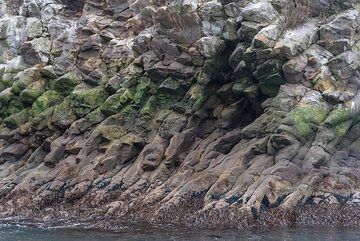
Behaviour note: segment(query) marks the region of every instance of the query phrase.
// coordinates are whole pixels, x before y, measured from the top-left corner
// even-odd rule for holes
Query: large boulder
[[[349,10],[337,16],[334,20],[329,23],[322,26],[319,31],[321,44],[327,49],[335,55],[339,54],[350,49],[354,45],[357,40],[356,30],[358,26],[360,21],[359,12],[355,10]]]
[[[256,3],[253,3],[249,4],[243,8],[241,13],[242,17],[245,21],[249,21],[259,23],[269,23],[277,17],[278,15],[277,11],[274,8],[271,3],[265,2],[260,2]]]
[[[252,44],[254,48],[262,48],[264,49],[269,48],[273,48],[280,37],[283,31],[283,27],[279,24],[272,24],[262,29],[254,36]]]
[[[225,44],[224,41],[217,37],[213,36],[209,37],[204,37],[197,41],[196,45],[199,52],[206,58],[213,58],[218,56],[223,52],[225,48]]]
[[[313,43],[318,40],[318,27],[313,23],[309,23],[302,25],[295,29],[286,31],[285,35],[277,42],[274,48],[275,52],[281,57],[286,58],[284,59],[289,59],[299,54],[309,47]]]

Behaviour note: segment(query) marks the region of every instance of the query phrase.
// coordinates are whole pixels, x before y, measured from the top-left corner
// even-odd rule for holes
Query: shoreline
[[[91,215],[90,208],[87,213],[81,216],[76,216],[73,211],[64,209],[61,210],[52,208],[37,213],[37,219],[34,212],[22,213],[15,215],[7,216],[3,213],[0,214],[0,223],[20,224],[24,222],[31,225],[46,227],[55,227],[76,228],[102,231],[121,232],[139,228],[146,227],[150,230],[154,229],[171,228],[198,230],[246,230],[250,231],[257,230],[266,230],[270,228],[282,229],[303,227],[338,228],[360,228],[360,205],[356,204],[336,205],[323,204],[319,205],[307,205],[291,210],[286,210],[279,208],[261,211],[256,216],[236,209],[213,210],[206,215],[202,214],[197,214],[190,216],[181,220],[174,218],[174,222],[164,221],[164,217],[145,218],[144,213],[137,213],[132,215],[113,217],[97,214]]]

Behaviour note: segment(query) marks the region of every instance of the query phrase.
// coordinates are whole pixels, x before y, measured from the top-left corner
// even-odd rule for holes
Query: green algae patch
[[[174,95],[172,95],[165,93],[157,93],[156,96],[157,101],[157,105],[161,107],[162,108],[170,108],[177,102],[179,98]]]
[[[13,93],[11,92],[11,88],[8,88],[6,89],[1,92],[0,93],[0,103],[1,107],[7,106],[13,96]]]
[[[315,106],[303,106],[297,107],[289,113],[291,120],[292,120],[297,132],[301,137],[305,138],[309,136],[313,131],[313,126],[316,125],[320,125],[325,119],[328,113],[326,109],[324,109],[324,107],[317,105],[313,105]]]
[[[104,120],[104,116],[103,113],[102,113],[100,108],[99,107],[97,108],[93,111],[86,115],[86,119],[87,119],[93,124],[97,124]]]
[[[329,126],[335,126],[347,121],[351,119],[352,118],[351,113],[351,109],[340,105],[338,105],[330,112],[328,116],[324,122],[324,125]]]
[[[138,110],[134,105],[131,104],[126,106],[119,112],[125,116],[129,119],[133,119],[137,116]]]
[[[150,79],[146,78],[141,78],[137,86],[136,87],[133,97],[133,103],[139,106],[143,106],[146,102],[150,96],[150,95],[155,94],[157,87],[152,83]]]
[[[108,97],[108,93],[104,88],[100,86],[100,87],[88,89],[89,90],[81,90],[74,92],[70,95],[70,99],[74,108],[74,113],[75,111],[76,116],[81,117],[89,113],[105,102]]]
[[[186,93],[186,92],[182,85],[176,80],[170,77],[166,79],[159,85],[159,86],[156,92],[157,105],[161,107],[162,108],[172,108],[179,100],[183,98]]]
[[[10,101],[8,105],[7,111],[9,115],[20,112],[21,111],[24,109],[24,105],[23,104],[18,98],[15,98],[11,100]]]
[[[68,128],[77,118],[74,112],[74,109],[72,105],[73,104],[69,98],[67,98],[60,104],[55,106],[54,109],[52,117],[52,122],[57,126],[64,129]]]
[[[343,122],[334,127],[334,129],[335,133],[338,138],[343,138],[347,133],[351,126],[352,122],[353,121],[346,121],[344,122]]]
[[[11,73],[4,73],[2,77],[2,83],[7,87],[9,87],[13,85],[15,74]]]
[[[2,82],[0,78],[0,92],[6,89],[6,86],[3,82],[3,80]]]
[[[353,122],[352,118],[351,109],[346,107],[342,105],[338,105],[334,107],[334,108],[328,115],[326,119],[323,124],[327,127],[332,129],[333,132],[337,139],[338,140],[339,140],[344,137],[347,133]]]
[[[12,114],[3,120],[4,124],[9,128],[14,129],[20,126],[28,121],[30,116],[30,112],[28,108],[27,109],[23,109],[21,112]]]
[[[64,95],[69,95],[75,87],[76,86],[82,82],[82,78],[81,75],[73,71],[72,72],[68,72],[68,73],[62,76],[55,80],[54,84],[53,89],[60,93]]]
[[[155,96],[151,96],[147,101],[143,108],[141,109],[140,114],[146,116],[153,116],[151,115],[155,114],[157,102],[157,100]]]
[[[262,93],[268,96],[272,97],[276,97],[279,92],[280,88],[280,85],[265,84],[261,83],[260,82],[259,87]]]
[[[62,97],[58,92],[51,90],[53,91],[48,91],[41,95],[33,104],[31,109],[31,113],[34,117],[38,117],[41,113],[45,111],[50,107],[55,105],[61,102]]]
[[[20,94],[20,98],[24,103],[31,104],[43,94],[45,90],[45,83],[42,81],[35,81],[25,88]]]
[[[201,109],[210,95],[212,91],[205,86],[198,84],[200,85],[196,85],[192,86],[186,95],[187,95],[188,99],[185,103],[183,102],[185,106],[186,107],[186,105],[190,106],[186,108],[191,109],[191,110],[196,111]]]
[[[208,97],[206,94],[202,93],[198,93],[195,97],[195,101],[192,107],[193,107],[193,110],[200,110],[205,103]]]
[[[32,120],[31,118],[31,126],[33,126],[37,129],[42,129],[46,127],[52,130],[53,128],[51,124],[52,117],[54,110],[55,106],[51,106],[44,111],[40,113],[36,116],[33,116]]]
[[[106,99],[106,101],[100,106],[100,110],[106,115],[109,116],[120,112],[121,109],[125,107],[127,103],[128,103],[132,100],[133,96],[134,93],[129,89],[122,88],[113,95]]]
[[[95,131],[100,132],[103,138],[104,138],[110,141],[114,140],[119,139],[127,133],[126,129],[124,127],[116,125],[104,125],[100,124],[100,125],[96,127]]]

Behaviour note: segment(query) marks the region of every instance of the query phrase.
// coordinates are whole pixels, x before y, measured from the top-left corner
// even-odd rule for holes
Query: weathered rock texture
[[[355,1],[312,0],[313,15],[307,22],[293,29],[285,29],[279,1],[121,0],[2,0],[0,15],[0,114],[1,118],[0,145],[0,208],[3,216],[12,215],[53,218],[82,217],[114,217],[118,220],[134,219],[195,224],[242,226],[275,222],[279,224],[308,223],[359,225],[360,181],[360,49],[359,34],[360,15]]]

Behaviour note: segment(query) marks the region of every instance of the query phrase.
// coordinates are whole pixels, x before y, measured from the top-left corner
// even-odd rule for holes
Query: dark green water
[[[360,229],[344,228],[305,228],[283,229],[278,229],[270,231],[194,231],[170,228],[160,228],[149,231],[140,229],[115,233],[94,231],[91,230],[60,227],[41,227],[32,225],[0,223],[0,240],[9,241],[191,241],[211,241],[216,240],[221,241],[232,240],[241,241],[246,240],[255,241],[259,240],[264,241],[268,240],[281,241],[315,241],[319,240],[334,241],[360,241]]]

